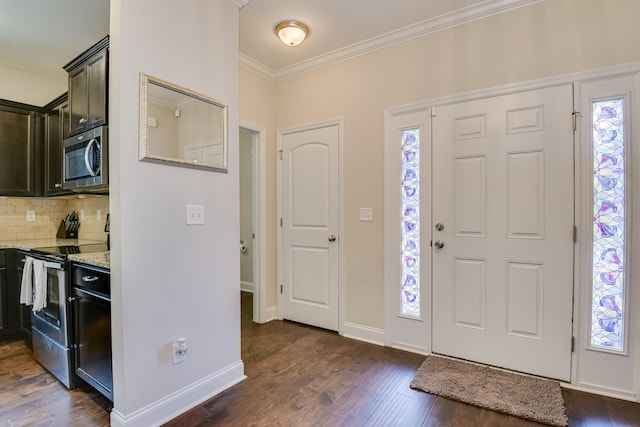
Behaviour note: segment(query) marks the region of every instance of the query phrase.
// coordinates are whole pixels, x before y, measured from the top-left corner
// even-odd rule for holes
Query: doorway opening
[[[265,248],[266,217],[265,198],[266,191],[265,183],[266,179],[265,152],[265,131],[262,127],[242,123],[239,132],[240,227],[239,246],[241,260],[240,289],[244,300],[247,293],[252,295],[252,312],[251,317],[255,323],[265,323],[266,308],[265,304],[266,292],[264,288],[266,283]]]

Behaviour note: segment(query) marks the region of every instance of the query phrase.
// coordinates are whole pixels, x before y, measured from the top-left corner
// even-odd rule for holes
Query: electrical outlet
[[[186,225],[200,225],[205,223],[204,212],[204,205],[186,205]]]
[[[35,210],[26,210],[26,221],[35,221],[36,219],[36,215]]]

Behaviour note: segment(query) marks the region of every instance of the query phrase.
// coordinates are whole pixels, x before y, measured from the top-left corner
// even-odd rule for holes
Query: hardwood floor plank
[[[240,426],[345,427],[381,426],[390,427],[442,426],[505,427],[539,426],[539,424],[411,389],[409,385],[418,368],[424,360],[423,356],[345,338],[336,333],[286,321],[274,321],[261,325],[251,322],[251,294],[241,293],[242,311],[241,348],[247,379],[165,424],[170,427]],[[0,343],[0,426],[88,426],[104,427],[109,425],[110,402],[88,387],[68,390],[33,360],[31,350],[22,342]],[[621,427],[640,426],[640,404],[563,389],[570,427]]]

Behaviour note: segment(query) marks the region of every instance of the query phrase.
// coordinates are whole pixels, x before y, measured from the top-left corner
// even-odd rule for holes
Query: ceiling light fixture
[[[291,20],[280,22],[275,28],[275,33],[283,43],[289,46],[297,46],[303,42],[309,33],[308,27],[299,21]]]

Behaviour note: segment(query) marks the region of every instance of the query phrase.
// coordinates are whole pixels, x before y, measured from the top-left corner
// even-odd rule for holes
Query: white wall
[[[114,390],[112,425],[143,426],[156,425],[243,378],[243,367],[240,357],[239,257],[238,248],[239,223],[238,154],[238,7],[228,0],[141,0],[135,1],[111,0],[110,91],[111,240]],[[140,71],[229,103],[229,173],[225,174],[138,161],[138,100]],[[188,203],[204,205],[206,224],[197,226],[185,226],[185,207]],[[172,365],[172,343],[180,336],[186,336],[189,348],[186,363]]]

